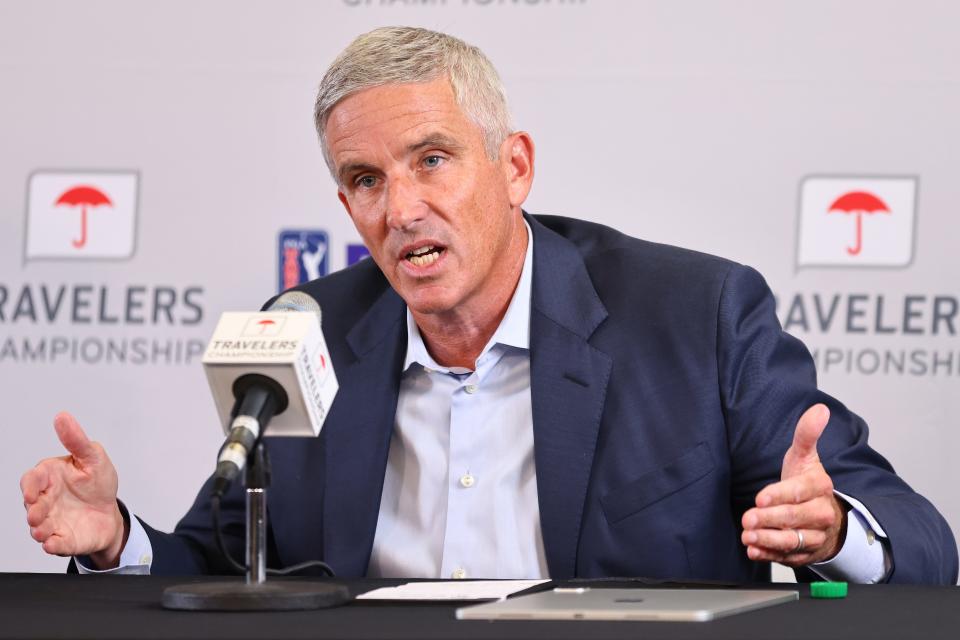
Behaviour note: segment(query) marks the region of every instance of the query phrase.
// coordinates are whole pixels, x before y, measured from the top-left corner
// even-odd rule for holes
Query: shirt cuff
[[[852,507],[847,520],[846,536],[839,552],[830,560],[809,565],[810,569],[825,579],[833,581],[845,581],[863,584],[871,584],[881,582],[888,574],[892,564],[885,544],[880,540],[887,537],[883,529],[865,506],[857,500],[839,492],[834,493]]]
[[[123,514],[129,522],[129,531],[127,540],[120,557],[118,567],[104,570],[91,569],[87,565],[92,565],[88,556],[78,556],[74,558],[78,572],[82,574],[122,574],[149,575],[152,562],[152,546],[148,536],[139,519],[134,516],[129,516],[127,509],[121,503],[120,507]]]

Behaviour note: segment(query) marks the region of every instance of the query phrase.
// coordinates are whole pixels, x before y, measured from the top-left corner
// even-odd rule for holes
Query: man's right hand
[[[90,441],[74,417],[63,411],[55,417],[54,426],[60,441],[69,453],[65,456],[45,459],[23,475],[20,484],[32,538],[41,543],[44,552],[61,556],[88,555],[99,570],[118,566],[120,554],[126,541],[128,531],[117,502],[118,477],[115,468],[101,445]]]

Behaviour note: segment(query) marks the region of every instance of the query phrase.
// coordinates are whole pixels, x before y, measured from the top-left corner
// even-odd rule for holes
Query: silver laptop
[[[584,588],[560,588],[495,602],[457,609],[456,618],[463,620],[616,620],[705,621],[796,600],[799,592],[776,590],[668,589],[623,589],[582,587]]]

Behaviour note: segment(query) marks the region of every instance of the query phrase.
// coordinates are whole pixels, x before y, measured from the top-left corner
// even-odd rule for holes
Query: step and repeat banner
[[[43,457],[62,454],[51,423],[58,410],[70,410],[111,455],[120,473],[120,497],[156,528],[172,529],[213,467],[222,434],[199,359],[221,311],[256,309],[275,292],[366,258],[366,251],[338,201],[312,129],[312,100],[325,67],[354,36],[377,26],[407,23],[447,31],[483,48],[503,76],[517,127],[530,131],[537,146],[537,179],[526,209],[602,222],[639,237],[718,254],[758,267],[771,284],[784,328],[805,341],[816,359],[822,387],[868,419],[873,445],[960,530],[960,502],[954,465],[960,453],[960,262],[955,251],[960,233],[960,65],[960,5],[951,2],[584,0],[316,0],[296,2],[0,2],[0,377],[6,444],[0,450],[0,571],[62,571],[64,560],[45,556],[27,533],[18,485],[19,475]]]

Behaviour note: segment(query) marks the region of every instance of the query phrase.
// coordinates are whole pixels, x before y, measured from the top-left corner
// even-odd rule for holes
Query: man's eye
[[[376,185],[376,177],[369,175],[365,175],[358,178],[355,182],[356,185],[360,187],[369,189]]]
[[[436,155],[432,155],[427,157],[423,160],[424,165],[428,168],[435,168],[439,166],[443,162],[444,158],[440,156]]]

